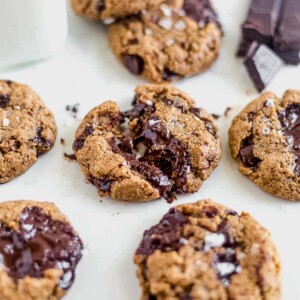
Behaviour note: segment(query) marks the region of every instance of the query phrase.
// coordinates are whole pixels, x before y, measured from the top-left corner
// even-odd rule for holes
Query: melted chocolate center
[[[284,133],[289,144],[292,144],[292,148],[294,153],[296,157],[296,165],[294,171],[297,176],[300,176],[300,104],[292,104],[287,107],[287,108],[280,112],[278,116]]]
[[[22,279],[27,276],[37,278],[42,278],[46,269],[61,269],[63,272],[58,286],[63,289],[68,289],[72,284],[75,278],[75,269],[77,264],[81,258],[83,249],[82,241],[74,232],[70,225],[61,221],[54,220],[37,207],[28,207],[23,210],[19,220],[19,232],[15,231],[0,223],[0,262],[4,263],[8,275],[14,280]]]
[[[186,193],[187,189],[186,185],[187,175],[190,171],[190,167],[189,158],[185,147],[181,142],[171,135],[167,128],[158,117],[151,117],[151,113],[155,110],[152,106],[135,101],[134,107],[130,110],[122,114],[131,120],[138,118],[138,124],[132,137],[127,136],[121,139],[114,138],[109,141],[112,151],[122,155],[126,160],[131,169],[139,173],[157,189],[162,197],[166,198],[168,202],[172,202],[175,198],[175,194]],[[141,144],[145,147],[145,151],[141,156],[138,152]]]
[[[137,254],[144,255],[150,255],[157,250],[166,251],[171,251],[179,249],[183,245],[181,241],[182,233],[182,229],[185,224],[189,223],[188,217],[184,215],[176,209],[172,208],[167,212],[159,223],[148,230],[145,231],[142,242],[140,244],[136,252]]]

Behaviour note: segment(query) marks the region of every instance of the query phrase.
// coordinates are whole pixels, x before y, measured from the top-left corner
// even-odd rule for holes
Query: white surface
[[[104,198],[101,203],[94,186],[86,183],[76,162],[70,163],[63,159],[63,152],[69,153],[75,130],[81,120],[75,120],[65,110],[65,105],[80,102],[80,117],[102,101],[113,98],[124,108],[129,108],[133,95],[133,88],[144,82],[131,75],[116,61],[107,44],[105,30],[102,26],[79,19],[70,13],[70,35],[65,49],[54,59],[35,65],[7,71],[0,71],[0,77],[28,83],[40,93],[46,103],[55,113],[59,131],[58,140],[55,149],[43,157],[25,174],[10,183],[1,186],[0,200],[17,199],[30,199],[54,201],[69,217],[80,234],[86,246],[86,251],[77,271],[77,280],[65,299],[70,300],[94,299],[109,300],[127,300],[139,299],[140,291],[135,274],[135,267],[132,262],[133,254],[142,236],[143,231],[156,223],[171,206],[164,199],[144,204],[132,203],[123,203]],[[223,144],[223,154],[220,165],[197,194],[181,196],[172,205],[190,202],[208,197],[235,209],[248,211],[262,224],[269,229],[280,252],[283,265],[284,294],[282,300],[298,300],[300,289],[300,233],[300,203],[292,203],[270,196],[259,189],[251,182],[237,171],[236,163],[231,159],[227,144],[227,129],[230,119],[225,119],[218,122],[221,129],[220,134]],[[224,27],[225,35],[221,57],[211,70],[202,75],[178,82],[176,86],[187,92],[202,106],[211,112],[222,114],[227,106],[241,107],[257,95],[240,61],[234,57],[240,33],[239,25],[245,17],[248,1],[231,0],[227,1],[215,1]],[[300,67],[286,67],[278,75],[269,88],[280,95],[288,88],[299,88]],[[59,142],[59,137],[67,140],[67,146],[63,147]]]
[[[0,35],[1,39],[0,46],[0,67],[14,65],[27,62],[35,61],[52,55],[62,48],[67,36],[67,18],[65,1],[59,0],[37,0],[0,0]]]

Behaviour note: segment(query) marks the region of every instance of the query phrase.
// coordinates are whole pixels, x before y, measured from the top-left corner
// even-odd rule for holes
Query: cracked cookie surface
[[[277,98],[273,93],[265,93],[245,107],[240,114],[235,117],[229,131],[229,143],[232,155],[238,162],[239,171],[248,177],[258,186],[265,191],[279,197],[290,200],[300,200],[300,95],[300,91],[290,90],[284,94],[282,99]]]
[[[57,131],[53,115],[46,107],[38,95],[28,86],[7,80],[1,80],[0,83],[0,183],[8,182],[24,172],[32,166],[36,161],[38,156],[49,151],[54,145]]]
[[[126,112],[121,112],[116,103],[109,101],[95,108],[87,114],[76,133],[76,137],[73,147],[75,155],[87,179],[97,187],[101,196],[108,196],[114,199],[129,201],[147,201],[164,197],[170,202],[174,199],[176,194],[196,192],[217,166],[221,154],[220,141],[217,135],[217,129],[214,124],[213,119],[204,109],[194,108],[194,102],[189,96],[177,89],[167,85],[145,85],[137,87],[132,109]],[[128,120],[129,133],[125,131],[124,120]]]
[[[143,238],[134,256],[134,261],[138,268],[137,274],[142,290],[141,300],[218,300],[241,299],[264,300],[279,300],[281,291],[280,266],[278,254],[267,230],[265,229],[247,213],[240,214],[228,208],[209,200],[203,200],[192,204],[180,205],[170,209],[158,224],[145,231]]]
[[[0,255],[1,259],[0,278],[0,300],[54,300],[61,299],[72,285],[75,278],[75,268],[82,255],[83,247],[82,242],[77,234],[72,227],[67,219],[57,208],[54,204],[45,202],[25,201],[19,201],[0,202]]]
[[[195,75],[208,69],[218,57],[221,42],[222,32],[218,23],[216,14],[208,0],[170,0],[152,9],[142,12],[138,15],[123,19],[109,26],[109,41],[112,49],[118,59],[132,74],[139,75],[152,82],[169,82],[183,77],[187,77]]]
[[[158,5],[165,0],[71,0],[72,7],[75,13],[88,19],[95,20],[105,20],[117,18],[124,17],[136,14],[142,10],[145,10]]]

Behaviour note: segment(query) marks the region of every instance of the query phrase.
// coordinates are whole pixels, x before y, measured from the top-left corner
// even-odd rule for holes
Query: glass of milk
[[[67,23],[66,0],[0,0],[0,68],[6,67],[47,58],[53,55],[62,48],[67,36]]]

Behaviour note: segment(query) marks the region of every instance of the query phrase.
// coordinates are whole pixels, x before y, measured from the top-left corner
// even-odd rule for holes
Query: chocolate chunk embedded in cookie
[[[136,14],[142,10],[148,10],[148,9],[158,5],[164,1],[162,0],[71,0],[72,7],[74,12],[79,15],[88,19],[95,20],[104,20],[123,17]]]
[[[285,93],[282,100],[277,98],[273,93],[265,93],[244,108],[241,113],[236,116],[232,123],[229,133],[229,143],[232,155],[238,161],[238,165],[240,172],[247,176],[257,185],[265,191],[279,197],[295,201],[300,199],[300,91],[296,91],[290,90]]]
[[[135,254],[134,260],[138,268],[137,274],[142,288],[142,300],[154,299],[158,300],[217,299],[227,300],[232,299],[253,299],[279,300],[281,291],[280,266],[278,254],[268,232],[247,213],[239,214],[232,210],[209,200],[204,200],[193,204],[180,205],[170,209],[158,224],[145,231],[143,238]]]
[[[109,26],[109,39],[111,47],[116,56],[125,66],[129,71],[135,75],[139,75],[150,81],[154,82],[173,81],[179,78],[191,76],[199,73],[209,68],[217,58],[219,53],[222,33],[217,18],[216,14],[208,0],[171,0],[152,9],[142,12],[138,15],[133,17],[123,19]]]
[[[67,291],[72,286],[75,276],[75,269],[77,264],[82,256],[83,246],[82,242],[64,215],[58,210],[54,204],[42,202],[26,201],[13,201],[0,203],[0,255],[1,259],[0,282],[0,300],[47,300],[51,299],[55,300],[63,297]]]
[[[49,151],[54,145],[56,137],[56,127],[53,115],[46,107],[38,95],[29,87],[25,85],[10,81],[0,80],[0,183],[4,183],[10,181],[30,168],[36,161],[38,156]]]
[[[174,199],[176,194],[196,192],[216,167],[221,156],[220,142],[213,119],[204,109],[195,108],[193,100],[183,92],[168,85],[147,85],[138,87],[132,109],[123,113],[113,101],[106,102],[92,110],[84,119],[76,133],[76,138],[73,145],[75,155],[87,179],[97,187],[101,196],[108,196],[115,199],[129,201],[147,201],[163,197],[170,201]],[[125,132],[125,120],[128,120],[128,125],[131,133]]]

